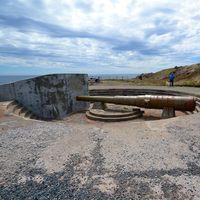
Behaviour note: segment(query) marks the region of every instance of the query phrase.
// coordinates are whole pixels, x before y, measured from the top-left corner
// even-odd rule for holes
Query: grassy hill
[[[193,86],[200,87],[200,62],[199,64],[195,64],[188,66],[179,66],[181,67],[175,66],[177,67],[162,70],[155,73],[142,74],[131,80],[131,82],[135,85],[167,85],[168,78],[168,74],[169,76],[170,72],[174,72],[176,77],[175,81],[175,85],[178,86]]]

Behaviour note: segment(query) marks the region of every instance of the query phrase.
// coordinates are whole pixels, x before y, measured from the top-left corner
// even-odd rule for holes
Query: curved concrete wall
[[[0,101],[5,101],[16,100],[20,103],[25,107],[36,115],[45,119],[59,119],[64,117],[71,113],[88,109],[88,103],[76,101],[75,97],[79,95],[88,95],[88,75],[84,74],[53,74],[51,75],[47,75],[41,76],[34,78],[25,80],[3,85],[0,85]]]
[[[170,95],[175,96],[179,95],[181,96],[186,95],[190,95],[187,93],[175,91],[164,90],[148,89],[128,89],[124,88],[122,89],[90,89],[89,92],[91,96],[112,96],[119,95],[126,96],[143,95]]]

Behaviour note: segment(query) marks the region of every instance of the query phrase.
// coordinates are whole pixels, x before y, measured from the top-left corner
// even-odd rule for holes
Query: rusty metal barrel
[[[99,102],[106,103],[110,103],[122,105],[127,105],[154,109],[173,108],[174,110],[187,111],[191,111],[195,110],[196,102],[196,97],[190,96],[166,96],[146,95],[140,95],[138,96],[78,96],[77,95],[76,100],[80,101]]]

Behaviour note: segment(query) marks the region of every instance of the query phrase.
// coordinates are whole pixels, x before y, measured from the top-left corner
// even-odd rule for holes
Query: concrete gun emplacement
[[[195,110],[196,102],[196,97],[190,96],[175,96],[147,95],[139,95],[137,96],[78,96],[77,95],[76,100],[80,101],[99,102],[106,103],[110,103],[122,105],[127,105],[153,109],[164,109],[168,108],[173,110],[188,111],[193,111]]]

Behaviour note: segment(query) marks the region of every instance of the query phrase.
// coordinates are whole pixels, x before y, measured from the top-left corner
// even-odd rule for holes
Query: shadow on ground
[[[191,162],[187,163],[188,168],[186,169],[177,168],[169,170],[132,171],[125,171],[123,166],[116,166],[116,170],[109,170],[104,168],[104,163],[105,159],[101,152],[102,145],[101,144],[103,138],[94,136],[92,141],[96,144],[90,156],[81,157],[79,154],[73,154],[65,164],[65,169],[59,172],[49,174],[43,169],[29,168],[28,171],[26,166],[21,166],[21,171],[23,171],[23,177],[19,173],[14,179],[6,181],[8,183],[0,187],[1,192],[0,197],[3,199],[13,199],[17,200],[28,199],[106,199],[183,199],[188,199],[192,197],[192,190],[190,194],[185,190],[183,185],[173,183],[169,177],[192,176],[200,176],[200,169],[196,164]]]

